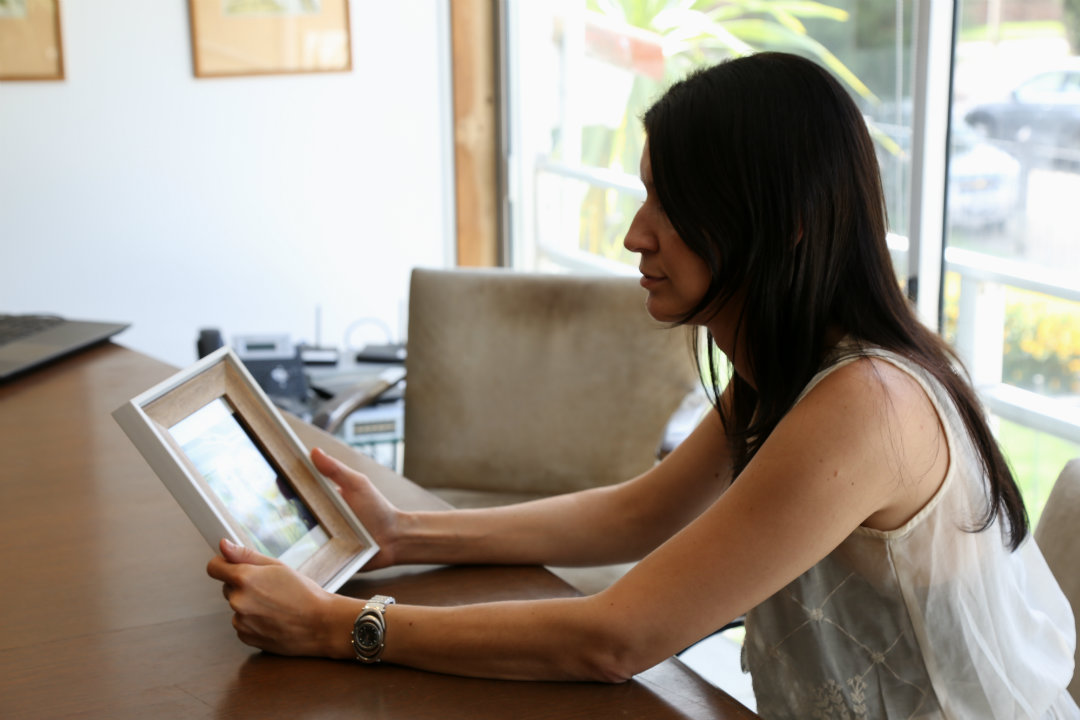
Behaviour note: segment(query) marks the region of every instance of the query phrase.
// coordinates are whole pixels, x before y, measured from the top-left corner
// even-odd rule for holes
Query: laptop
[[[52,315],[18,315],[0,314],[0,383],[56,359],[102,342],[129,327],[129,323],[98,322],[67,319]]]

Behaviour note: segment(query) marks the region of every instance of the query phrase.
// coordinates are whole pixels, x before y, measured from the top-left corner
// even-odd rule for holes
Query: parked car
[[[969,109],[964,116],[964,121],[981,134],[989,138],[1017,143],[1016,152],[1032,151],[1032,161],[1046,159],[1073,164],[1080,163],[1080,63],[1043,71],[1027,79],[1012,90],[1004,101],[978,104]]]
[[[948,173],[948,223],[955,228],[1003,230],[1018,209],[1021,166],[1017,159],[979,136],[974,130],[962,123],[953,123],[951,131],[951,143]]]
[[[1022,165],[1016,158],[979,134],[955,115],[950,124],[950,145],[948,159],[947,211],[949,227],[970,230],[1004,230],[1019,209]],[[909,102],[904,104],[898,123],[873,122],[876,132],[893,143],[896,150],[889,151],[881,141],[875,144],[882,172],[883,190],[890,207],[895,232],[907,233],[902,211],[896,210],[906,205],[907,184],[910,180],[911,115]]]

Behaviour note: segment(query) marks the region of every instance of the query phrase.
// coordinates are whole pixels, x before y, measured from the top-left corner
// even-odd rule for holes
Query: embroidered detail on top
[[[814,707],[812,711],[812,720],[867,720],[868,712],[865,701],[866,681],[859,677],[847,679],[846,689],[836,681],[831,679],[814,689],[812,693],[814,700]]]
[[[906,633],[902,631],[883,649],[871,648],[832,618],[826,616],[825,611],[831,599],[856,573],[848,573],[825,597],[817,607],[809,607],[788,588],[784,591],[788,599],[802,609],[806,619],[795,626],[779,641],[764,648],[765,654],[769,661],[787,665],[794,661],[782,647],[810,623],[818,623],[830,626],[864,653],[868,663],[863,670],[841,681],[831,678],[810,691],[814,703],[812,720],[861,720],[867,717],[868,711],[866,702],[867,676],[878,666],[884,669],[898,681],[910,687],[918,694],[919,700],[916,707],[909,717],[915,717],[926,703],[930,689],[912,682],[900,674],[888,661],[888,656],[898,645]]]

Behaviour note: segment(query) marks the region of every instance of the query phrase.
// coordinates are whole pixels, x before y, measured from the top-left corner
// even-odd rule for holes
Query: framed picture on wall
[[[197,77],[212,77],[315,72],[343,72],[351,70],[351,57],[348,0],[189,0],[194,71]]]
[[[60,11],[59,0],[0,0],[0,81],[15,80],[31,81],[40,80],[60,80],[64,78],[64,71],[60,24]]]

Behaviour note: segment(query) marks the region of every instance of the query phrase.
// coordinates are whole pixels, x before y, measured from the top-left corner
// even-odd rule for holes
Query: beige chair
[[[403,474],[459,507],[492,506],[618,482],[641,473],[655,463],[665,429],[675,410],[699,385],[686,330],[668,328],[650,319],[644,307],[645,293],[634,278],[515,273],[507,270],[417,270],[413,272],[410,289]],[[581,579],[574,583],[587,592],[599,587]]]
[[[1067,463],[1055,483],[1039,521],[1034,536],[1052,571],[1073,607],[1074,615],[1080,611],[1080,568],[1077,564],[1077,558],[1080,554],[1080,457]],[[1070,695],[1080,704],[1080,672],[1076,672],[1069,686]],[[1080,653],[1076,653],[1077,664],[1080,668]]]

